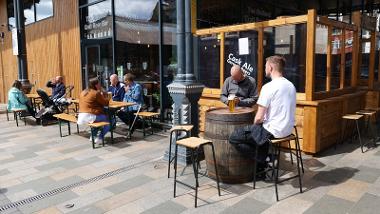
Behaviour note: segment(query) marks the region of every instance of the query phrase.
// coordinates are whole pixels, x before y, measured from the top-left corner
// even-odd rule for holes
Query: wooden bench
[[[65,114],[67,113],[60,113],[62,114],[57,114],[53,115],[54,117],[58,119],[59,123],[60,136],[63,137],[62,133],[61,124],[62,126],[61,122],[63,121],[67,122],[68,126],[68,135],[66,136],[71,135],[70,121],[71,122],[76,123],[77,127],[77,132],[79,135],[79,127],[77,123],[77,119],[75,115]],[[88,125],[91,129],[91,136],[94,131],[94,129],[99,128],[101,128],[111,124],[108,122],[95,122],[93,123],[89,123]],[[111,134],[111,143],[113,143],[113,132],[114,131],[110,130]],[[93,150],[95,147],[95,142],[93,137],[92,139],[92,144]],[[103,145],[104,147],[104,138],[102,143]]]
[[[151,135],[153,135],[153,128],[152,126],[153,122],[153,118],[160,115],[159,113],[153,112],[138,112],[140,113],[135,113],[136,116],[141,118],[142,120],[143,135],[145,138],[146,134],[146,130],[145,123],[147,121],[149,121],[150,124],[148,128],[152,129],[151,130]]]
[[[18,126],[18,119],[19,117],[21,121],[23,117],[24,121],[24,122],[26,126],[26,120],[25,118],[26,116],[22,114],[28,112],[24,109],[12,109],[13,115],[14,113],[14,118],[16,122],[17,128]]]

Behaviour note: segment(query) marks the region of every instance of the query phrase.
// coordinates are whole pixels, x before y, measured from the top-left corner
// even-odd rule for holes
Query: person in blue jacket
[[[134,117],[134,113],[136,113],[139,107],[143,105],[144,103],[143,93],[143,89],[141,85],[135,82],[134,81],[135,77],[133,74],[129,73],[125,75],[124,76],[124,84],[125,84],[124,88],[125,92],[123,101],[125,102],[129,102],[136,103],[136,105],[130,106],[123,109],[118,112],[118,115],[121,120],[125,123],[130,126],[133,121]],[[133,132],[134,128],[131,128],[131,133]]]

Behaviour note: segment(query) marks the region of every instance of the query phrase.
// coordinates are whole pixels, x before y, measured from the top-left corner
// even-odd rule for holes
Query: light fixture
[[[150,48],[150,45],[148,43],[147,47]]]

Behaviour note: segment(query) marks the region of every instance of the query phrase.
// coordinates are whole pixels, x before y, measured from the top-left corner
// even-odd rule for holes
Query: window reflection
[[[37,21],[53,16],[53,5],[52,0],[40,0],[35,2],[37,3],[35,4],[36,8],[36,19]]]
[[[219,64],[220,58],[220,41],[217,35],[213,34],[214,35],[209,35],[199,36],[198,43],[198,59],[199,81],[207,87],[210,88],[220,88],[220,62]]]
[[[316,92],[325,91],[327,90],[326,86],[327,70],[327,57],[328,35],[328,27],[324,25],[320,25],[318,24],[316,28],[316,35],[315,56],[315,82],[314,86]]]
[[[104,39],[112,37],[112,19],[111,0],[106,0],[108,1],[101,2],[97,4],[82,9],[81,20],[84,23],[82,36],[87,39]]]
[[[340,29],[333,28],[331,36],[331,48],[332,46],[331,55],[331,83],[330,88],[333,89],[331,90],[340,88],[340,76],[341,62],[342,42],[342,30]]]
[[[264,66],[265,64],[265,59],[270,56],[275,55],[279,55],[285,57],[286,63],[284,70],[284,76],[295,85],[297,92],[303,93],[305,92],[306,56],[306,24],[298,24],[296,25],[291,25],[275,27],[268,27],[264,29],[264,39],[263,43],[264,49]],[[270,80],[264,78],[264,83]]]
[[[46,18],[54,16],[53,15],[53,1],[51,0],[24,0],[24,11],[25,25],[27,25]],[[13,0],[7,0],[7,7],[8,23],[9,29],[17,27],[16,26],[14,13],[14,9]]]
[[[351,84],[352,65],[352,55],[354,39],[354,32],[352,31],[346,30],[345,35],[345,81],[344,86],[350,86]]]
[[[257,61],[258,57],[257,55],[258,39],[258,35],[257,31],[251,30],[253,31],[245,31],[229,33],[226,33],[225,44],[225,62],[224,79],[230,76],[230,70],[233,64],[236,64],[240,66],[246,75],[250,76],[257,80]],[[239,47],[239,38],[242,43],[244,42],[241,40],[248,40],[248,47]],[[241,53],[243,48],[246,48],[248,52]]]

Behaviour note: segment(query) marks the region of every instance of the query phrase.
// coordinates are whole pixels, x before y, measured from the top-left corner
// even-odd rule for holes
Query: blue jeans
[[[103,114],[99,115],[96,115],[96,120],[93,122],[109,122],[109,120],[107,116]],[[100,133],[99,138],[104,139],[104,137],[109,130],[110,130],[110,126],[108,125],[103,127]],[[95,131],[92,134],[92,136],[96,136],[99,130],[98,128],[93,130]]]

